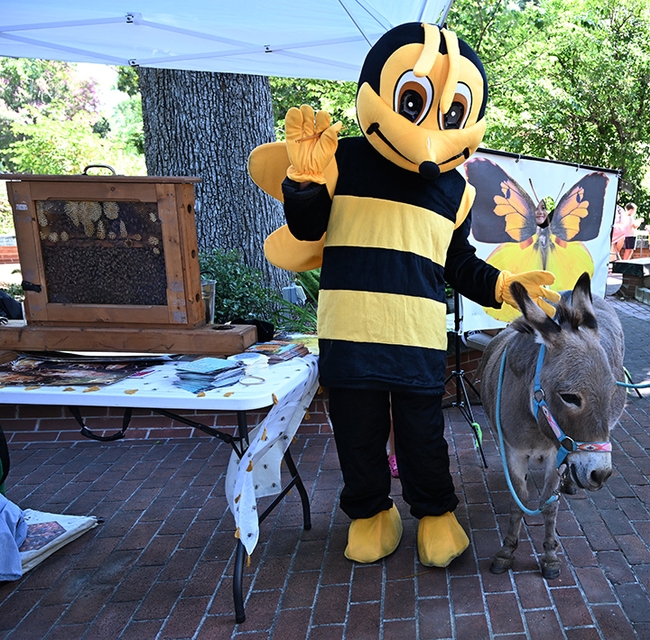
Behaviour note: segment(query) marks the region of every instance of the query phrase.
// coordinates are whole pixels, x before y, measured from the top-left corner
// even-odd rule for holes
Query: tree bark
[[[139,68],[139,80],[142,103],[146,163],[149,175],[168,176],[197,176],[203,180],[195,188],[196,224],[200,252],[217,248],[225,250],[238,249],[247,264],[260,270],[269,286],[278,290],[290,282],[291,274],[271,266],[263,255],[263,243],[267,235],[285,223],[281,204],[261,191],[251,180],[247,172],[247,157],[257,145],[275,140],[269,80],[260,76],[179,70]]]

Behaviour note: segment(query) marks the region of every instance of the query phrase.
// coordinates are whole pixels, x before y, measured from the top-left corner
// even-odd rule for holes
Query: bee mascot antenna
[[[549,272],[512,273],[497,270],[477,257],[468,239],[474,190],[455,168],[475,151],[484,135],[487,86],[484,69],[474,51],[452,32],[431,24],[409,23],[395,27],[383,35],[367,54],[359,79],[356,108],[363,136],[338,139],[341,123],[331,124],[330,115],[305,105],[290,109],[286,117],[286,143],[273,143],[256,148],[248,159],[250,176],[265,191],[283,201],[287,223],[265,240],[266,257],[275,265],[295,272],[321,267],[318,320],[320,382],[329,389],[330,415],[344,482],[339,505],[351,519],[344,556],[353,561],[370,564],[396,551],[402,535],[402,519],[390,496],[391,480],[386,450],[392,420],[403,497],[418,520],[418,553],[422,565],[445,567],[468,547],[469,539],[453,513],[458,503],[450,470],[442,407],[447,350],[445,281],[463,295],[485,306],[515,305],[508,285],[520,280],[539,304],[558,295],[544,288],[555,280]]]

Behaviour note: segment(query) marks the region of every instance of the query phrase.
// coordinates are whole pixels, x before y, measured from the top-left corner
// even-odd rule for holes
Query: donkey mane
[[[511,325],[514,330],[523,333],[535,333],[535,329],[542,329],[550,335],[563,330],[570,330],[577,331],[582,328],[598,331],[598,325],[593,308],[593,300],[590,289],[590,280],[587,274],[583,274],[578,280],[573,291],[566,291],[562,293],[562,298],[556,306],[556,311],[553,319],[547,317],[541,327],[538,322],[535,328],[527,309],[527,304],[531,302],[525,288],[518,283],[514,283],[511,290],[522,311],[523,315],[515,320]]]
[[[555,317],[555,321],[564,329],[570,328],[576,331],[583,327],[593,330],[598,330],[598,325],[597,320],[595,315],[582,309],[576,309],[568,305],[562,300],[558,306]]]

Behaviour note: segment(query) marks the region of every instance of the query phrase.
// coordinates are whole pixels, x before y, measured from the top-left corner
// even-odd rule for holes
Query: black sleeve
[[[462,225],[455,230],[448,250],[445,268],[445,281],[463,296],[483,306],[500,308],[501,304],[496,301],[495,294],[496,282],[500,271],[475,255],[475,249],[468,240],[471,223],[471,211]]]
[[[314,183],[301,190],[298,183],[287,178],[282,182],[282,189],[284,197],[284,212],[290,232],[297,239],[303,241],[317,241],[322,237],[327,228],[332,202],[326,186]]]

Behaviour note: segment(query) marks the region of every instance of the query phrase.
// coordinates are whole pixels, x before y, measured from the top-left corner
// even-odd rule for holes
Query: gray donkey
[[[497,409],[512,487],[520,502],[513,497],[507,534],[502,547],[494,556],[490,569],[494,573],[503,573],[512,566],[527,498],[527,477],[529,466],[542,466],[544,473],[544,485],[539,499],[545,522],[544,556],[541,562],[543,576],[548,579],[559,577],[560,570],[555,533],[558,489],[574,494],[577,486],[591,491],[600,489],[612,473],[610,433],[623,411],[627,393],[616,381],[624,381],[624,344],[622,327],[615,313],[603,299],[591,297],[589,276],[585,273],[579,279],[573,291],[563,293],[554,318],[550,318],[530,299],[523,286],[515,282],[510,288],[523,314],[490,342],[482,358],[481,397],[492,428],[497,429]]]

